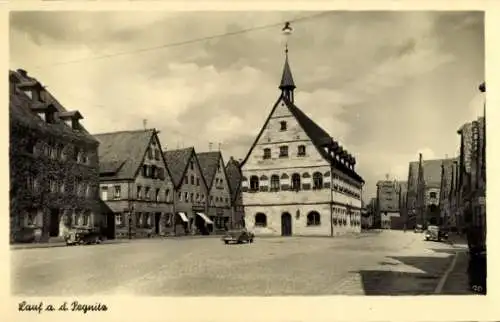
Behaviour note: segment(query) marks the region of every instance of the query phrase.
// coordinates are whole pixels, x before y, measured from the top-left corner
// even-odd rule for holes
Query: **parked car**
[[[68,246],[73,245],[82,245],[97,244],[101,243],[103,238],[99,230],[95,229],[87,228],[74,228],[69,231],[64,237],[65,241]]]
[[[423,231],[423,226],[421,225],[416,225],[415,229],[414,230],[415,233],[422,233]]]
[[[430,225],[432,226],[428,226],[426,231],[425,232],[425,240],[428,241],[430,240],[435,241],[447,240],[448,239],[448,235],[447,231],[443,229],[438,226]]]
[[[244,229],[236,229],[227,231],[227,233],[221,238],[222,240],[225,244],[234,243],[238,243],[238,244],[246,242],[251,243],[253,243],[254,237],[255,237],[253,233],[248,231],[249,230],[242,228]]]
[[[480,294],[486,294],[487,265],[486,254],[486,247],[472,247],[469,252],[469,256],[468,271],[467,269],[468,276],[469,288],[474,292]]]

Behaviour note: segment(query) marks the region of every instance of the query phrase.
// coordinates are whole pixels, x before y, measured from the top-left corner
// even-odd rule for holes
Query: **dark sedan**
[[[239,243],[237,244],[246,243],[252,243],[255,237],[253,233],[245,229],[236,229],[234,230],[230,230],[221,238],[222,240],[225,244],[234,243]]]

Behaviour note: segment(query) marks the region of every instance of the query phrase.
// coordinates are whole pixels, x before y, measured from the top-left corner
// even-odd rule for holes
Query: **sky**
[[[278,88],[284,61],[284,37],[281,32],[283,21],[292,21],[293,32],[289,39],[289,60],[296,85],[295,104],[343,145],[357,160],[356,170],[365,180],[364,201],[375,195],[377,181],[386,179],[407,180],[409,162],[418,160],[418,152],[426,159],[457,156],[459,144],[457,128],[481,115],[484,99],[477,87],[484,79],[484,16],[482,12],[409,11],[401,12],[337,11],[325,13],[315,12],[202,12],[34,11],[10,13],[10,69],[22,68],[40,81],[68,110],[79,110],[84,117],[83,124],[92,133],[140,129],[145,126],[159,129],[162,145],[168,149],[193,146],[199,152],[209,151],[210,141],[216,149],[220,143],[225,162],[231,157],[243,160],[280,93]],[[213,37],[228,33],[233,35]]]

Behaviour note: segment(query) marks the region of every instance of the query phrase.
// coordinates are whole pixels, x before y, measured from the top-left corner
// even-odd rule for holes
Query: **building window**
[[[287,129],[287,122],[285,121],[281,121],[280,124],[280,130],[282,131],[286,131]]]
[[[280,146],[280,152],[279,157],[288,157],[288,146]]]
[[[259,178],[256,176],[252,176],[250,179],[250,190],[253,191],[258,191],[259,189]]]
[[[194,162],[192,161],[190,161],[190,169],[193,170],[194,170]]]
[[[88,226],[89,224],[90,215],[87,213],[86,213],[82,215],[83,219],[83,226]]]
[[[193,175],[191,175],[190,180],[191,178],[190,182],[191,180],[191,185],[194,185],[195,184],[195,180]]]
[[[313,175],[313,189],[322,189],[323,187],[323,177],[321,173],[319,172],[315,172]]]
[[[271,187],[270,187],[272,191],[278,191],[280,187],[280,179],[278,175],[272,175],[271,178],[270,183]]]
[[[142,199],[142,186],[137,186],[137,198],[138,200]]]
[[[153,150],[150,148],[148,148],[147,152],[148,158],[149,160],[153,159]]]
[[[157,149],[155,149],[155,160],[160,160],[160,151]]]
[[[299,145],[298,148],[297,155],[300,156],[305,156],[306,154],[306,149],[305,145]]]
[[[53,193],[57,192],[57,181],[53,179],[49,179],[49,188],[51,193]]]
[[[299,174],[296,173],[292,175],[292,190],[297,191],[299,191],[301,187],[301,179]]]
[[[165,201],[168,202],[169,200],[169,195],[170,191],[171,190],[167,189],[165,191]]]
[[[160,202],[160,189],[158,188],[156,188],[155,194],[155,198],[156,202]]]
[[[199,186],[200,186],[200,179],[198,178],[196,178],[196,185]]]
[[[429,197],[434,199],[437,198],[437,193],[435,192],[430,192]]]
[[[258,227],[266,227],[267,225],[267,216],[263,213],[257,213],[255,216],[255,226]]]
[[[115,213],[115,223],[117,226],[121,226],[123,223],[123,218],[121,213]]]
[[[194,201],[194,197],[193,199],[194,195],[193,193],[190,193],[190,201],[193,202]]]
[[[102,187],[101,188],[101,199],[104,201],[108,200],[108,187],[104,186]]]
[[[307,215],[307,226],[316,226],[320,225],[320,214],[314,210]]]
[[[188,192],[185,192],[184,194],[184,198],[185,202],[189,202],[189,196]]]
[[[151,188],[149,187],[145,187],[145,198],[146,200],[150,200],[151,196],[150,195]]]
[[[184,184],[188,184],[188,176],[185,176],[184,179]]]
[[[114,199],[120,199],[121,197],[121,187],[119,185],[115,185],[117,186],[114,186]]]
[[[182,192],[178,192],[178,197],[179,201],[182,201]]]
[[[265,148],[264,150],[264,154],[263,158],[266,159],[270,159],[271,157],[271,149],[269,148]]]

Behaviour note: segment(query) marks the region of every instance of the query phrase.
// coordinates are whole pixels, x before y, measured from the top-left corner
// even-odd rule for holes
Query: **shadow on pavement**
[[[450,264],[454,256],[438,257],[426,256],[388,256],[389,261],[378,263],[383,266],[389,266],[390,270],[361,270],[357,272],[361,278],[362,286],[366,295],[389,295],[393,296],[402,295],[432,295],[439,282],[440,279]],[[421,272],[408,272],[408,266],[419,271]],[[397,261],[400,263],[393,263]]]

